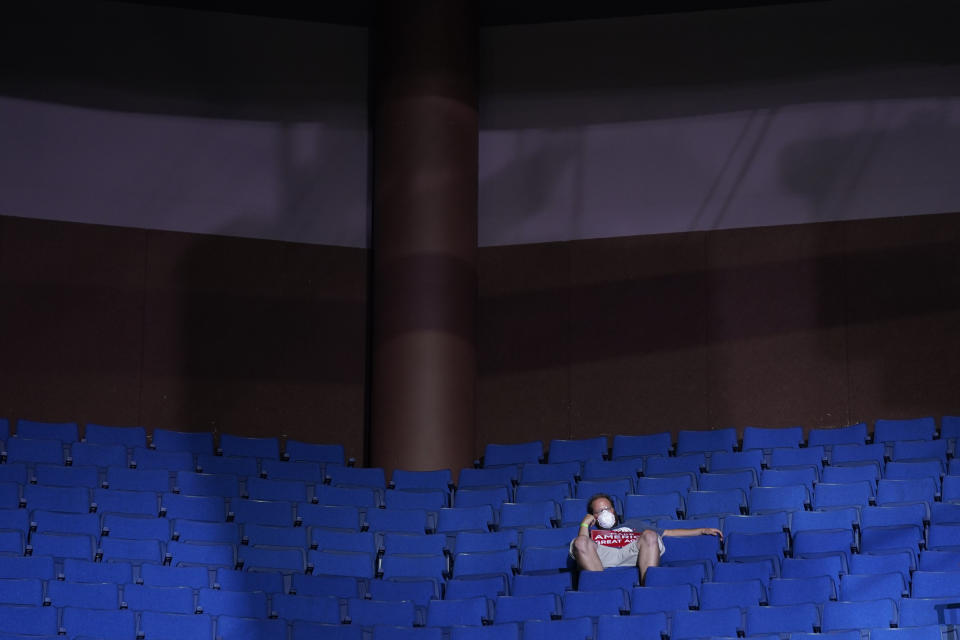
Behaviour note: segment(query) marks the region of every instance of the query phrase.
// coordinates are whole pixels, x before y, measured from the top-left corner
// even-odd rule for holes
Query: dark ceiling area
[[[478,21],[483,26],[542,23],[578,20],[615,18],[653,14],[719,10],[769,5],[823,2],[828,0],[660,0],[654,1],[632,0],[477,0]],[[352,0],[332,2],[321,0],[309,4],[298,0],[200,0],[194,1],[178,0],[125,0],[134,4],[176,7],[180,8],[359,26],[371,26],[376,20],[377,0]],[[401,0],[381,0],[397,2]]]

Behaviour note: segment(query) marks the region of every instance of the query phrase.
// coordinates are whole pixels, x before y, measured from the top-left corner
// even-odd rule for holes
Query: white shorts
[[[622,547],[617,547],[597,545],[597,551],[600,561],[604,568],[613,567],[636,566],[639,554],[638,540],[636,540]],[[658,535],[658,544],[660,556],[664,555],[665,547],[662,537]],[[574,550],[574,541],[570,542],[570,556],[576,558]]]

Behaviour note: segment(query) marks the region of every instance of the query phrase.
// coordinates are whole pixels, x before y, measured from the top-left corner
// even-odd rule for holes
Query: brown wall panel
[[[478,363],[477,395],[478,417],[477,455],[481,455],[487,442],[518,442],[528,440],[548,440],[555,437],[570,437],[569,413],[568,318],[569,246],[565,243],[547,243],[517,247],[481,248],[478,257],[479,290],[477,351]]]
[[[842,227],[837,223],[711,232],[708,242],[709,301],[709,364],[710,426],[793,426],[819,427],[846,424],[846,386]]]
[[[960,214],[921,216],[847,223],[847,293],[849,312],[849,363],[851,382],[850,413],[854,421],[960,413]]]
[[[0,362],[0,415],[6,417],[218,431],[249,435],[281,435],[312,442],[343,443],[349,456],[363,457],[366,316],[366,250],[0,217]]]
[[[579,438],[618,433],[650,433],[707,424],[707,380],[704,353],[706,334],[706,279],[703,271],[705,234],[693,233],[606,239],[571,244],[571,411],[572,436]]]
[[[138,419],[143,318],[142,293],[144,232],[138,230],[3,217],[0,232],[0,358],[0,414],[11,419],[22,418],[45,421],[86,421],[134,425]]]

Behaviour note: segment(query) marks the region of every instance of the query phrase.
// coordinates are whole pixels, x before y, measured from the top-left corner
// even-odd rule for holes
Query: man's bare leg
[[[654,567],[659,565],[660,554],[657,533],[651,530],[644,530],[637,540],[638,552],[637,566],[639,571],[640,585],[643,586],[645,582],[646,571],[650,567]]]
[[[597,550],[597,545],[591,538],[584,536],[578,536],[574,541],[574,551],[578,566],[581,570],[594,571],[603,571],[603,566],[599,558]]]

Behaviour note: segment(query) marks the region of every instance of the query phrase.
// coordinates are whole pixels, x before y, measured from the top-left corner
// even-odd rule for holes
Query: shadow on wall
[[[956,408],[955,393],[959,373],[954,364],[960,357],[960,342],[956,338],[960,322],[960,219],[956,216],[919,216],[915,213],[951,211],[948,188],[960,171],[960,127],[953,124],[948,100],[940,108],[912,114],[899,123],[883,122],[883,106],[871,105],[860,132],[805,140],[785,147],[779,161],[784,187],[805,200],[814,220],[868,218],[874,209],[886,216],[893,210],[906,217],[844,222],[843,231],[846,349],[844,355],[849,378],[850,422],[880,417],[903,418],[925,414],[924,402],[946,413]],[[826,279],[839,272],[832,270],[823,274]]]

